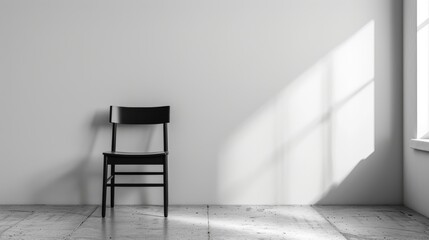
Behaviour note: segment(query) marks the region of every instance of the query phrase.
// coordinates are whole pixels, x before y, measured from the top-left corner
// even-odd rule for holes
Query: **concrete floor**
[[[306,239],[408,239],[429,239],[429,219],[407,208],[398,206],[380,206],[368,207],[346,206],[177,206],[171,206],[168,220],[163,217],[162,207],[152,206],[148,207],[136,206],[118,206],[113,209],[108,208],[106,219],[101,218],[100,208],[96,206],[37,206],[0,206],[0,239],[154,239]]]

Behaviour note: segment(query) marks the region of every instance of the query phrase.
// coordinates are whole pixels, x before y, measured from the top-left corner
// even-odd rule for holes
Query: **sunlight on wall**
[[[219,196],[225,203],[232,204],[244,203],[253,204],[261,204],[274,201],[279,204],[312,204],[332,187],[340,183],[360,161],[368,157],[374,150],[374,21],[371,21],[297,78],[286,85],[284,89],[264,106],[258,110],[231,135],[224,145],[219,156]]]
[[[429,68],[429,23],[429,0],[418,0],[417,3],[417,138],[425,138],[429,137]]]
[[[429,1],[427,0],[417,0],[417,26],[419,26],[421,25],[429,19]]]

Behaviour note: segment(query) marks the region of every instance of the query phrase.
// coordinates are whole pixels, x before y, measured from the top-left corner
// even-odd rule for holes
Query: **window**
[[[417,0],[416,13],[417,14],[416,21],[416,29],[417,45],[416,52],[417,60],[416,58],[417,68],[417,88],[416,90],[417,94],[416,98],[417,102],[417,120],[416,139],[411,139],[410,147],[420,150],[429,151],[429,0]]]

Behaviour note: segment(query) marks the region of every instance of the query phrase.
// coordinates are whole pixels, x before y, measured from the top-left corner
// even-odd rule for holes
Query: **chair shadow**
[[[88,125],[88,129],[89,133],[84,140],[88,143],[86,148],[81,151],[84,157],[68,161],[66,165],[61,166],[61,169],[70,169],[68,172],[55,179],[51,180],[50,183],[44,186],[34,195],[33,202],[42,203],[46,203],[46,199],[54,199],[53,202],[57,201],[78,204],[96,204],[101,203],[102,161],[102,151],[110,149],[110,144],[102,149],[95,157],[93,151],[98,151],[101,132],[109,136],[105,140],[110,143],[110,136],[111,126],[109,122],[109,110],[97,110],[94,114]],[[131,200],[137,204],[149,204],[150,200],[147,195],[152,194],[151,189],[140,188],[135,190],[140,191],[136,198]],[[149,126],[140,126],[146,132],[145,138],[138,144],[145,150],[149,149],[150,141],[154,134],[154,129]],[[117,188],[116,192],[121,191],[116,196],[116,202],[120,202],[120,199],[125,199],[135,191],[124,190]],[[49,169],[44,173],[48,175],[58,169]],[[110,203],[110,188],[107,193],[107,203]],[[128,125],[128,132],[133,131],[133,127]],[[69,196],[73,198],[63,199],[62,195]],[[142,169],[134,168],[133,170],[139,171]],[[126,170],[127,166],[120,166]],[[79,197],[73,195],[74,193]],[[108,208],[111,206],[108,204]]]
[[[97,161],[91,161],[91,155],[96,145],[97,137],[101,131],[109,127],[108,120],[109,112],[100,110],[94,114],[89,124],[89,138],[87,148],[82,151],[84,156],[85,157],[70,161],[70,165],[75,165],[67,173],[53,180],[48,184],[44,186],[38,191],[34,197],[36,202],[45,202],[46,196],[53,197],[53,199],[57,199],[59,194],[69,191],[77,192],[78,196],[78,204],[90,204],[90,199],[89,194],[90,190],[90,186],[93,181],[101,181],[102,176],[101,172],[101,160],[100,160],[100,164],[93,164]],[[69,201],[74,203],[75,199]],[[50,171],[54,171],[56,169],[50,169]],[[100,152],[100,159],[102,158]]]

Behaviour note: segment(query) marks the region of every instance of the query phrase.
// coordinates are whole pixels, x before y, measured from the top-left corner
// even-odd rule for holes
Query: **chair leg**
[[[163,168],[164,175],[163,173],[164,187],[164,217],[168,217],[168,169],[167,158],[163,166],[164,170]]]
[[[111,194],[111,208],[114,208],[115,189],[115,165],[113,164],[111,164],[111,177],[112,175],[111,182],[110,192]]]
[[[106,200],[107,180],[107,157],[104,157],[103,166],[103,183],[102,200],[102,215],[103,219],[105,217],[106,207]]]

